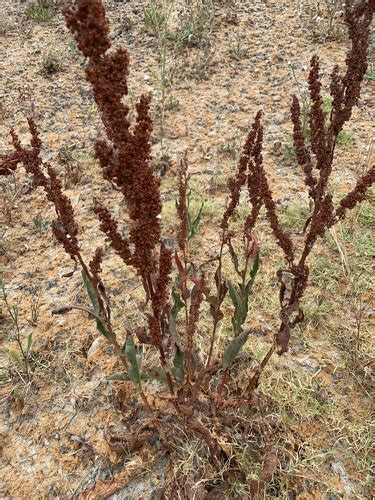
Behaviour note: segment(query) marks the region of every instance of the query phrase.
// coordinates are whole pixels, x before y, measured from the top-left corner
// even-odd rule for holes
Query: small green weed
[[[180,104],[179,100],[172,97],[171,97],[166,101],[165,106],[165,110],[167,111],[171,111],[175,110],[175,111],[179,110]]]
[[[44,56],[42,60],[42,71],[44,75],[49,76],[50,76],[58,72],[61,68],[61,64],[57,56],[51,52],[47,52]]]
[[[372,203],[363,203],[360,207],[358,211],[358,213],[357,220],[359,225],[364,228],[372,228],[374,224],[375,218],[375,205],[372,201]]]
[[[237,138],[231,138],[220,146],[218,152],[226,156],[233,158],[235,158],[236,155],[239,149]]]
[[[373,62],[374,63],[370,63],[367,70],[365,74],[365,79],[370,80],[375,80],[375,63]]]
[[[148,35],[157,36],[160,32],[164,31],[167,25],[168,21],[168,14],[159,9],[155,2],[152,6],[143,10],[144,22],[144,26],[141,31],[148,34]]]
[[[175,44],[177,49],[182,50],[189,48],[200,48],[208,45],[211,32],[214,24],[215,16],[214,6],[211,1],[198,3],[190,2],[182,12],[179,17],[179,27],[174,31],[169,33],[169,40]]]
[[[5,287],[3,276],[4,272],[0,268],[0,299],[4,305],[5,310],[7,311],[12,322],[13,323],[14,331],[11,336],[11,340],[15,341],[17,345],[17,349],[12,348],[7,351],[10,358],[15,364],[19,376],[24,383],[28,383],[31,381],[32,371],[30,367],[30,356],[33,340],[33,332],[30,331],[25,340],[22,327],[19,316],[20,312],[18,305],[12,304],[10,302]]]
[[[42,216],[39,213],[37,216],[33,217],[33,222],[34,226],[38,232],[42,232],[46,225],[44,220]]]
[[[237,36],[235,43],[233,44],[229,50],[229,55],[233,60],[238,61],[239,61],[248,57],[248,50],[242,47],[242,44],[243,40],[241,37]]]
[[[73,54],[77,53],[77,46],[75,40],[70,40],[68,43],[68,49],[69,53]]]
[[[49,0],[37,0],[37,1],[29,5],[26,10],[25,15],[28,20],[32,20],[38,22],[45,23],[49,22],[53,19],[54,13],[51,4]]]

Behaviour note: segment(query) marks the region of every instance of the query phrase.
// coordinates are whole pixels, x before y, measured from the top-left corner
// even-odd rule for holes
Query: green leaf
[[[193,222],[192,223],[190,214],[188,214],[189,228],[189,235],[188,239],[192,238],[197,234],[203,210],[204,204],[204,202],[203,202]]]
[[[98,299],[94,288],[85,270],[82,270],[82,275],[84,284],[86,288],[90,299],[94,309],[99,314],[100,310]]]
[[[110,336],[110,334],[107,329],[103,321],[96,319],[96,323],[97,329],[101,334],[107,338],[111,337]]]
[[[23,362],[20,354],[17,350],[13,349],[10,349],[8,352],[9,356],[18,364],[22,366],[23,364]]]
[[[30,351],[32,346],[32,337],[33,333],[31,332],[30,332],[27,338],[27,342],[26,353],[27,355]]]
[[[232,323],[234,330],[235,335],[239,335],[242,331],[242,326],[246,320],[248,309],[247,303],[245,303],[235,287],[228,281],[228,287],[230,296],[235,309],[232,319]]]
[[[240,351],[247,340],[249,333],[247,332],[241,332],[238,336],[231,340],[224,353],[223,358],[223,367],[228,368],[232,363]]]
[[[260,261],[259,252],[257,252],[253,263],[252,269],[250,273],[250,278],[247,284],[246,285],[245,289],[247,297],[248,297],[252,289],[259,267]]]
[[[173,286],[172,289],[173,306],[171,310],[171,314],[174,319],[176,319],[178,313],[184,306],[184,304],[181,299],[180,295],[177,290]]]
[[[128,360],[130,365],[129,369],[128,374],[129,379],[136,383],[140,386],[141,384],[141,376],[138,364],[137,356],[134,342],[132,336],[128,334],[123,350]]]
[[[85,270],[82,270],[82,275],[85,287],[86,287],[88,294],[94,309],[97,314],[100,315],[100,307],[97,295],[93,286]],[[104,322],[96,318],[96,325],[98,330],[101,334],[107,338],[109,338],[110,334],[107,329]]]
[[[174,358],[173,362],[174,366],[174,368],[172,368],[172,372],[176,379],[180,381],[183,381],[184,377],[183,360],[183,353],[181,349],[180,349],[178,345],[176,345],[176,349]]]
[[[15,320],[17,320],[19,315],[19,309],[17,305],[13,305],[12,307],[14,315]]]

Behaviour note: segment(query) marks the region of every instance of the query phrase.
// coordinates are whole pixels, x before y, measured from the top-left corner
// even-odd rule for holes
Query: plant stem
[[[161,331],[160,318],[159,314],[155,315],[155,310],[154,312],[154,316],[157,322],[159,331],[158,336],[157,342],[157,346],[159,351],[161,363],[166,375],[167,382],[169,390],[172,396],[174,395],[174,388],[172,379],[167,365],[165,353],[162,342],[162,336]],[[152,303],[155,295],[152,283],[151,275],[148,273],[143,281],[144,285],[146,282],[148,290],[144,290],[149,293]]]
[[[213,352],[213,349],[216,338],[217,327],[219,323],[218,314],[220,306],[221,287],[222,281],[221,273],[222,265],[222,259],[224,246],[225,236],[224,229],[223,231],[220,250],[219,255],[219,261],[217,273],[218,273],[217,301],[215,309],[215,313],[213,329],[210,344],[209,352],[208,357],[206,363],[206,369],[210,365]]]
[[[253,375],[248,384],[243,394],[237,403],[237,407],[241,405],[245,399],[246,395],[251,394],[255,390],[258,385],[259,379],[261,375],[269,361],[276,349],[276,343],[275,341],[261,362],[258,368]]]

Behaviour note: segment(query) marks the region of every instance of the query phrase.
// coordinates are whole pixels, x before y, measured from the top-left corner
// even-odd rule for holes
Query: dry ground
[[[14,339],[15,327],[3,303],[0,314],[0,390],[2,409],[0,444],[1,462],[0,497],[45,498],[65,497],[104,498],[130,484],[117,498],[150,498],[159,484],[179,476],[179,498],[201,498],[201,485],[215,478],[202,476],[204,452],[191,435],[181,444],[177,461],[171,464],[164,458],[149,472],[160,451],[157,444],[121,456],[109,446],[107,430],[131,414],[135,399],[131,385],[106,381],[107,376],[118,370],[117,361],[88,319],[77,312],[54,318],[50,310],[71,301],[87,301],[78,272],[68,279],[61,276],[72,270],[72,263],[52,238],[50,228],[54,213],[41,192],[30,189],[29,180],[21,170],[14,179],[2,179],[0,263],[9,304],[18,305],[21,334],[25,340],[32,332],[31,364],[34,376],[31,385],[23,382]],[[191,182],[195,207],[205,200],[201,229],[194,243],[198,258],[210,258],[226,196],[225,180],[234,169],[245,134],[257,109],[265,112],[265,164],[284,225],[297,234],[309,207],[301,173],[283,148],[290,143],[289,96],[304,91],[310,57],[319,53],[326,83],[334,63],[343,64],[348,43],[338,19],[334,40],[324,36],[324,21],[314,21],[314,2],[261,2],[251,1],[205,2],[201,17],[208,16],[195,46],[178,48],[173,36],[166,49],[166,112],[162,152],[160,137],[160,68],[157,38],[149,32],[144,13],[150,2],[143,1],[107,1],[114,46],[127,46],[131,55],[129,103],[133,104],[141,92],[152,92],[155,122],[154,153],[156,167],[163,171],[164,235],[173,242],[175,225],[176,163],[187,149],[193,177]],[[274,400],[267,418],[276,420],[281,428],[275,444],[280,453],[280,466],[266,490],[265,498],[331,499],[344,498],[372,498],[371,455],[372,444],[371,405],[373,337],[373,233],[374,213],[372,192],[365,204],[318,244],[311,262],[311,286],[304,302],[306,321],[294,334],[289,353],[272,361],[259,390]],[[33,100],[44,146],[44,157],[59,169],[76,212],[85,256],[104,241],[90,207],[94,197],[107,200],[120,218],[125,210],[102,179],[93,155],[93,142],[101,133],[101,125],[90,90],[84,78],[84,63],[60,14],[44,21],[27,12],[28,4],[5,0],[0,4],[0,114],[1,153],[8,149],[8,128],[13,125],[24,142],[29,140],[26,117]],[[259,332],[246,347],[246,354],[259,360],[266,351],[278,322],[276,270],[282,259],[264,221],[259,224],[262,264],[254,292],[249,326]],[[373,138],[371,101],[374,97],[374,82],[368,78],[363,85],[362,97],[337,151],[333,186],[338,197],[352,186],[359,172],[369,164]],[[142,298],[136,279],[109,249],[103,276],[114,303],[114,320],[120,331],[124,316],[132,323],[138,321],[136,302]],[[251,478],[258,469],[245,445],[233,435],[231,445]],[[248,498],[245,484],[235,484],[229,498]],[[176,31],[183,25],[177,14],[177,5],[170,21]],[[32,322],[32,306],[40,295],[37,320]],[[221,336],[229,335],[229,325],[224,325]]]

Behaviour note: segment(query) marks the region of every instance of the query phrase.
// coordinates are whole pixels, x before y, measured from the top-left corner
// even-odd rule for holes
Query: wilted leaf
[[[240,273],[238,258],[230,239],[228,239],[227,243],[228,247],[232,262],[234,266],[235,270],[238,275],[241,275],[241,271]]]
[[[87,309],[88,315],[89,313],[89,318],[91,319],[95,318],[96,321],[96,325],[99,332],[107,338],[109,338],[110,334],[107,329],[104,322],[96,317],[95,317],[96,311],[91,311]],[[71,305],[69,306],[61,306],[56,308],[52,310],[52,315],[64,314],[78,307],[74,306],[76,305]],[[86,311],[86,308],[82,309]],[[82,310],[81,306],[80,309]]]
[[[223,358],[223,367],[228,368],[232,363],[240,351],[247,340],[249,333],[247,332],[241,332],[238,336],[231,340],[224,353]]]

